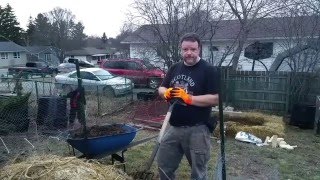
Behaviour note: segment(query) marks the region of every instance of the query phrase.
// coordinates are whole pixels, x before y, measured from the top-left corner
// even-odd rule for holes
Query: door
[[[120,76],[124,76],[125,74],[126,64],[124,62],[120,61],[106,61],[103,65],[103,69],[104,69],[115,75]]]
[[[138,63],[133,61],[128,61],[127,64],[127,71],[128,77],[133,80],[135,84],[140,85],[138,84],[143,84],[146,82],[144,82],[147,77],[145,77],[144,72],[144,70],[141,64]]]
[[[93,73],[89,72],[82,71],[80,72],[80,76],[82,79],[82,84],[86,92],[87,91],[97,91],[97,88],[99,84],[100,79],[96,77]]]

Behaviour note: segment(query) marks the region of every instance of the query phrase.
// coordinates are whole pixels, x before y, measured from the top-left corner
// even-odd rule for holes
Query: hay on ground
[[[75,157],[62,157],[51,155],[49,156],[37,156],[31,157],[26,160],[19,163],[8,165],[1,169],[0,174],[0,179],[8,180],[11,179],[34,179],[38,180],[51,179],[66,179],[71,180],[88,179],[86,180],[96,179],[121,180],[132,179],[120,170],[111,165],[103,165],[96,161],[90,160],[79,159]]]

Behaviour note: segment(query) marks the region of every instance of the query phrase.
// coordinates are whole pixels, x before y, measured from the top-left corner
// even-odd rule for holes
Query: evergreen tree
[[[34,30],[28,28],[28,30],[33,31],[31,36],[32,38],[32,44],[35,45],[49,45],[51,44],[50,37],[51,25],[48,18],[43,14],[39,13],[34,21]],[[32,24],[31,27],[32,29]]]
[[[75,49],[79,49],[85,46],[85,40],[87,36],[84,33],[84,27],[81,22],[79,22],[73,27],[72,32],[72,47]]]
[[[34,41],[34,37],[33,36],[36,29],[33,18],[30,15],[27,27],[26,36],[26,45],[33,45]]]
[[[106,35],[104,31],[102,38],[102,43],[105,45],[106,44],[108,40]]]
[[[16,43],[21,44],[22,42],[22,30],[19,26],[19,24],[11,6],[8,3],[5,8],[2,8],[0,5],[0,41],[12,41]]]

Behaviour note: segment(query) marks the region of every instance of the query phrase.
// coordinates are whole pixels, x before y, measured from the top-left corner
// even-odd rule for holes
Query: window
[[[50,61],[51,59],[51,53],[46,53],[44,54],[44,58],[46,61]]]
[[[8,59],[8,53],[1,53],[1,59]]]
[[[99,80],[96,76],[89,72],[87,72],[82,71],[80,72],[80,76],[82,79],[93,80]]]
[[[14,58],[20,58],[20,52],[14,52],[13,55]]]
[[[77,78],[77,73],[75,72],[71,74],[68,76],[71,78]]]
[[[117,61],[108,61],[110,62],[106,62],[104,65],[105,68],[116,69],[126,69],[126,64],[125,62]]]
[[[140,66],[135,62],[128,62],[128,69],[133,70],[141,70],[142,69],[141,66]]]

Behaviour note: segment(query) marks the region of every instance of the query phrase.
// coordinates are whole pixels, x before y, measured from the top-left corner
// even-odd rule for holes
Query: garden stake
[[[226,180],[226,176],[225,157],[225,132],[223,114],[223,104],[222,100],[221,81],[221,68],[218,69],[219,84],[218,88],[219,102],[219,106],[218,104],[219,110],[219,120],[220,136],[221,140],[220,141],[220,154],[218,157],[218,162],[216,166],[216,169],[215,176],[214,180]]]

